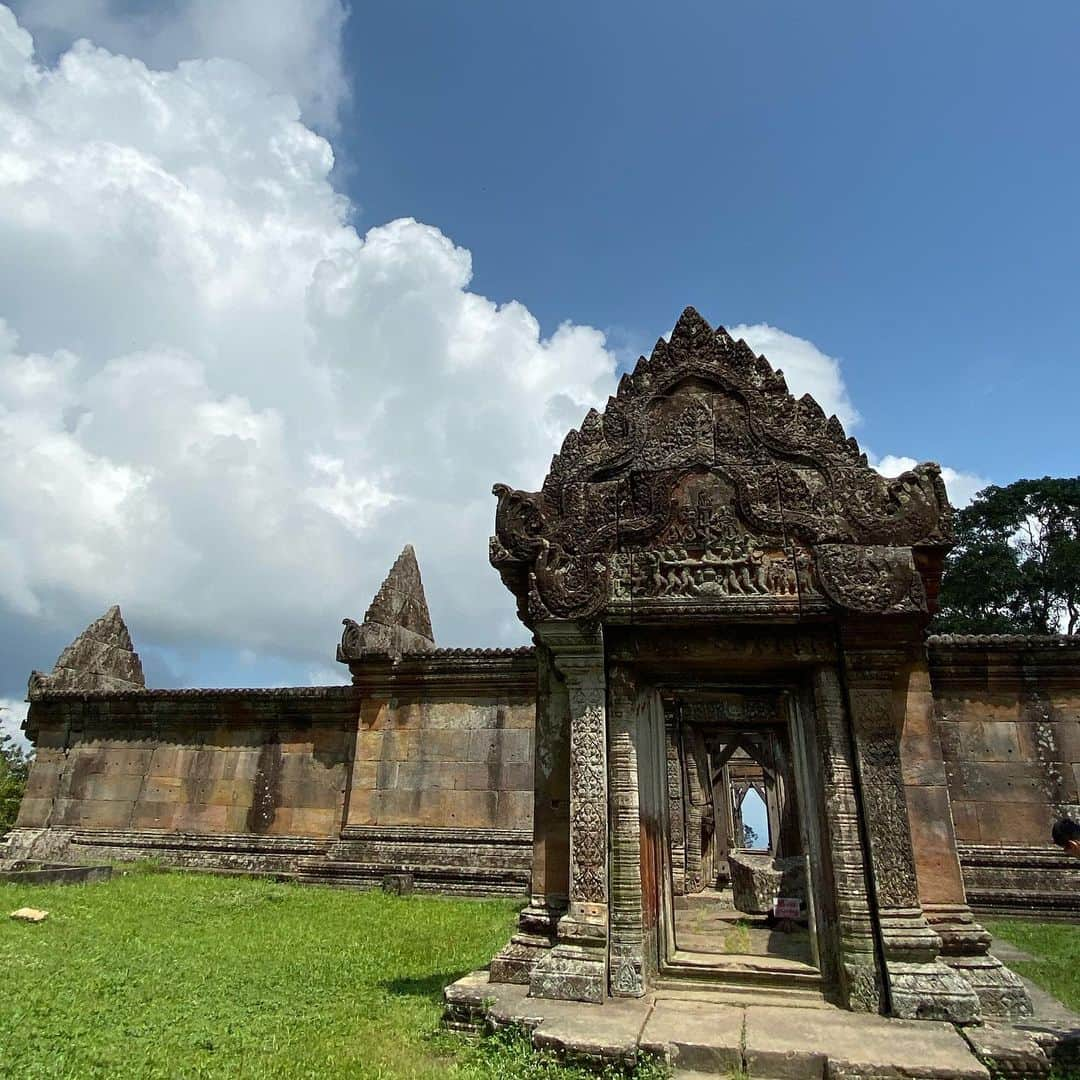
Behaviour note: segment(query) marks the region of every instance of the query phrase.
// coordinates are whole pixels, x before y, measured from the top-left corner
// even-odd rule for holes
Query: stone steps
[[[497,1027],[516,1022],[531,1032],[534,1046],[593,1061],[632,1063],[642,1052],[661,1058],[687,1080],[709,1076],[749,1076],[759,1080],[987,1080],[990,1075],[961,1034],[950,1024],[934,1021],[906,1021],[849,1012],[829,1006],[811,1008],[752,1003],[731,1004],[660,990],[641,999],[612,999],[600,1005],[529,998],[525,986],[489,983],[486,972],[472,973],[446,989],[447,1016],[460,1026],[471,1016],[476,1023]]]
[[[699,980],[680,977],[657,979],[654,985],[657,997],[672,1001],[694,1001],[717,1005],[733,1005],[744,1007],[751,1005],[778,1005],[796,1008],[823,1009],[835,1008],[825,1000],[819,985],[800,987],[777,981],[763,981],[755,985],[724,983],[714,980]]]
[[[527,895],[530,878],[529,871],[517,871],[500,866],[488,867],[451,865],[444,866],[415,862],[365,862],[323,858],[297,859],[296,876],[298,881],[364,889],[378,888],[389,875],[410,875],[415,891],[472,896],[492,896],[501,895],[518,897]]]

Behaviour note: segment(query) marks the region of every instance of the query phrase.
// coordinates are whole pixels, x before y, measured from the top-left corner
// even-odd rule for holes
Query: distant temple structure
[[[490,557],[534,637],[535,649],[437,649],[414,551],[405,547],[360,623],[347,618],[337,658],[350,669],[352,686],[253,690],[149,690],[119,609],[114,607],[65,650],[51,674],[32,673],[26,731],[37,753],[8,855],[45,858],[143,857],[341,884],[528,897],[514,937],[493,960],[487,979],[527,984],[533,996],[598,1002],[663,987],[729,987],[783,1000],[820,999],[854,1010],[963,1022],[1030,1012],[1024,985],[992,956],[978,913],[1080,913],[1080,873],[1048,839],[1053,819],[1080,814],[1080,638],[926,636],[951,535],[951,511],[937,465],[924,465],[888,481],[809,395],[796,400],[767,360],[687,308],[671,335],[619,382],[618,393],[567,437],[538,493],[495,486],[498,504]],[[754,838],[746,829],[747,800],[760,800],[765,828]]]

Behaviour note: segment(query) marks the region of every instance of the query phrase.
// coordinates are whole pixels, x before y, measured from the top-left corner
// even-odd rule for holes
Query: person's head
[[[1065,853],[1080,858],[1080,824],[1068,818],[1062,818],[1053,825],[1052,836],[1054,843],[1061,847]]]

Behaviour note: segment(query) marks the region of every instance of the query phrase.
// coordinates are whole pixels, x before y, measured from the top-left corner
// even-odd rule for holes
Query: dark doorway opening
[[[677,757],[678,769],[668,768],[668,800],[682,820],[672,830],[668,845],[671,931],[668,965],[688,964],[696,969],[817,972],[811,878],[804,823],[801,817],[794,717],[785,694],[744,691],[703,696],[675,695],[665,702],[668,758]]]

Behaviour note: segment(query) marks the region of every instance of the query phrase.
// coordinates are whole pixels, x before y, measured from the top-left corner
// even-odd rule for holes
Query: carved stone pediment
[[[519,601],[519,612],[529,625],[548,619],[649,618],[801,614],[838,607],[864,612],[899,613],[926,611],[926,591],[912,549],[945,551],[951,543],[951,512],[938,466],[927,463],[892,480],[877,473],[834,415],[828,418],[808,394],[796,400],[769,362],[688,307],[666,343],[663,339],[621,382],[602,414],[592,409],[579,429],[569,432],[539,492],[522,492],[497,484],[493,490],[499,501],[489,557]]]

